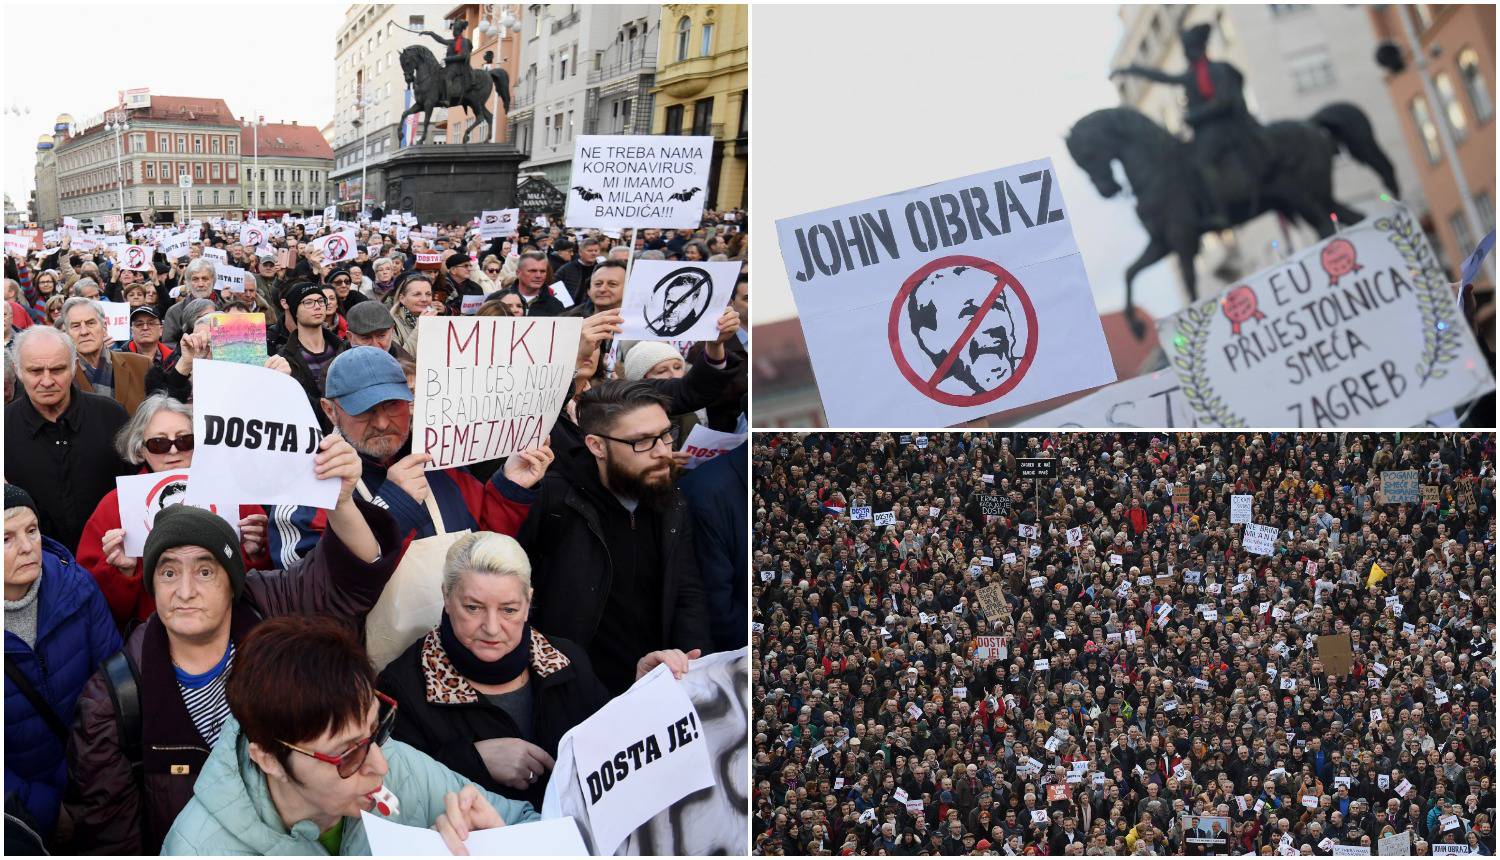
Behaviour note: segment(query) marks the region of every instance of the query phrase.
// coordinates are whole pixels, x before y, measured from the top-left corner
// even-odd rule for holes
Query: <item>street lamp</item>
[[[249,220],[258,220],[258,197],[260,172],[258,166],[258,129],[265,125],[264,115],[257,115],[251,123],[253,136],[252,192],[249,210]]]
[[[353,121],[355,127],[362,130],[361,145],[362,149],[361,172],[361,181],[359,193],[359,214],[366,214],[365,206],[367,189],[366,187],[368,159],[368,126],[364,112],[369,105],[368,99],[362,98],[356,100],[353,105],[358,112],[358,116]]]
[[[476,29],[482,35],[495,35],[497,49],[501,48],[506,37],[510,31],[520,31],[520,20],[513,14],[510,5],[494,4],[487,7],[487,11],[498,14],[496,20],[492,23],[487,17],[481,20]],[[489,131],[493,143],[498,141],[499,130],[498,123],[492,122]],[[499,63],[503,68],[504,60],[502,51]],[[499,99],[501,105],[504,99]]]
[[[106,116],[105,130],[113,133],[116,145],[117,186],[118,194],[118,203],[121,228],[123,230],[125,209],[124,198],[124,185],[122,163],[122,146],[121,135],[130,129],[128,121],[128,110],[123,108]]]

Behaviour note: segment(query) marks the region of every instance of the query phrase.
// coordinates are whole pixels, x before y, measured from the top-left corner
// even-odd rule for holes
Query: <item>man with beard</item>
[[[573,452],[573,468],[555,470],[542,479],[540,493],[518,537],[532,559],[535,594],[531,622],[544,633],[570,639],[587,648],[601,682],[616,696],[632,684],[637,660],[651,651],[674,647],[692,655],[713,650],[708,611],[694,553],[691,523],[684,499],[672,482],[672,446],[676,435],[667,410],[668,400],[648,381],[603,383],[587,391],[577,400],[577,422],[586,446]]]
[[[391,512],[403,538],[417,539],[438,534],[432,511],[437,508],[445,531],[480,530],[514,536],[526,516],[538,482],[553,459],[550,444],[509,457],[488,483],[482,483],[465,469],[423,470],[431,455],[411,452],[411,393],[398,360],[375,346],[358,346],[341,353],[328,368],[326,395],[319,403],[333,426],[353,445],[362,462],[362,479],[356,493]],[[325,531],[327,510],[313,507],[284,505],[273,508],[267,546],[274,562],[287,568],[313,550]]]

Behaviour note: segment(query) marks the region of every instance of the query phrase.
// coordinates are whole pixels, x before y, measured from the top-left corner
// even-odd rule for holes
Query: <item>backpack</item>
[[[143,760],[142,743],[142,727],[143,723],[138,670],[123,649],[105,659],[101,665],[106,687],[114,708],[121,749],[131,768],[133,780],[139,785]]]

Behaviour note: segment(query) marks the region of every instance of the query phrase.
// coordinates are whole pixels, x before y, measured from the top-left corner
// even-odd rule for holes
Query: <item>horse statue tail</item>
[[[490,68],[489,73],[493,81],[494,86],[502,101],[504,111],[508,114],[511,104],[510,84],[508,74],[503,68]],[[493,53],[487,51],[484,57],[486,63],[492,62]]]
[[[1381,177],[1384,187],[1393,198],[1400,199],[1398,180],[1393,166],[1379,145],[1369,120],[1360,108],[1347,102],[1338,102],[1323,107],[1311,118],[1313,122],[1324,129],[1357,161],[1373,170]]]

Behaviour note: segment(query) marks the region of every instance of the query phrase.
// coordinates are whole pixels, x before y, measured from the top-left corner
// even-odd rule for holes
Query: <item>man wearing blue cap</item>
[[[464,469],[424,470],[431,456],[411,451],[412,395],[399,362],[387,352],[370,345],[346,349],[329,366],[321,406],[327,417],[360,454],[364,472],[356,492],[391,511],[404,538],[417,539],[439,533],[431,508],[436,506],[445,533],[467,529],[492,531],[514,536],[526,518],[536,494],[534,488],[554,458],[549,444],[514,455],[484,484]],[[312,549],[326,525],[325,511],[307,506],[278,506],[272,510],[268,544],[273,562],[288,567]]]

